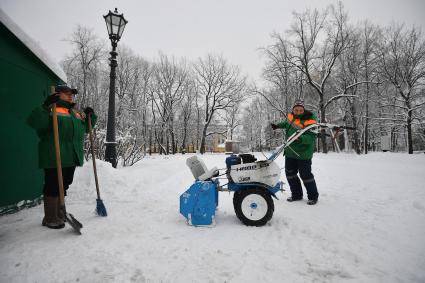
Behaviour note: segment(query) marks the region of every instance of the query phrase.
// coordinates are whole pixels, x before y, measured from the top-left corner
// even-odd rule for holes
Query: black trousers
[[[285,171],[286,175],[291,191],[293,198],[302,198],[303,194],[301,183],[297,175],[298,171],[306,189],[309,200],[317,200],[319,195],[314,177],[311,171],[311,166],[312,162],[310,158],[310,160],[299,160],[291,158],[285,157]]]
[[[45,176],[43,192],[44,196],[55,197],[59,196],[59,188],[57,172],[57,168],[45,168],[44,171],[44,176]],[[62,168],[62,172],[64,189],[64,195],[67,195],[66,191],[72,183],[76,166],[71,166],[73,167],[68,167]]]

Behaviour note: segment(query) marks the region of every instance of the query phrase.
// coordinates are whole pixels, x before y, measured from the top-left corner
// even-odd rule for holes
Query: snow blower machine
[[[285,149],[300,136],[307,131],[316,129],[320,127],[334,129],[351,129],[350,127],[338,126],[325,123],[317,123],[299,130],[292,135],[265,160],[258,161],[252,154],[243,154],[235,155],[233,154],[226,158],[226,169],[225,173],[220,174],[220,170],[215,167],[210,170],[208,170],[204,162],[196,156],[192,156],[186,160],[186,164],[190,169],[196,181],[180,196],[180,213],[186,218],[188,225],[199,226],[215,226],[215,214],[218,203],[218,191],[234,192],[233,197],[234,210],[239,220],[244,224],[248,226],[263,226],[272,218],[274,211],[274,205],[273,198],[277,199],[276,193],[283,190],[283,183],[280,179],[281,175],[281,169],[274,161]],[[226,174],[228,183],[220,186],[219,177]]]

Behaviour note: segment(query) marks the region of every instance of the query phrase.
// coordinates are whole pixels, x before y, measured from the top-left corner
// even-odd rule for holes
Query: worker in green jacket
[[[308,130],[284,150],[285,159],[285,172],[291,191],[291,196],[287,200],[290,202],[301,200],[303,199],[303,193],[301,183],[298,177],[298,172],[307,190],[308,200],[307,204],[312,205],[316,204],[319,196],[314,176],[311,171],[312,160],[315,144],[316,134]],[[287,120],[281,122],[277,124],[270,124],[273,130],[280,128],[286,131],[287,138],[300,129],[302,129],[307,126],[316,123],[316,119],[314,114],[304,108],[304,102],[301,100],[296,100],[292,109],[292,113],[288,114]]]
[[[96,116],[92,108],[86,107],[83,112],[79,112],[74,109],[75,104],[74,100],[77,90],[73,89],[66,85],[60,85],[55,87],[55,93],[47,97],[42,105],[35,108],[27,119],[27,123],[36,130],[39,140],[38,150],[39,152],[39,167],[44,169],[44,185],[43,189],[44,203],[44,217],[41,225],[54,229],[64,228],[64,215],[60,215],[59,202],[59,189],[53,132],[52,111],[52,105],[56,102],[56,107],[58,119],[58,126],[62,171],[65,194],[73,180],[74,173],[76,166],[82,166],[84,161],[84,136],[88,131],[87,117],[91,117],[92,126],[96,121]]]

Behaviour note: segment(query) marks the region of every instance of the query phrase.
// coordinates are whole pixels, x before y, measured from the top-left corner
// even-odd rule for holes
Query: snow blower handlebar
[[[297,131],[289,137],[288,138],[285,143],[280,146],[267,160],[272,161],[276,159],[284,150],[287,147],[295,141],[302,135],[306,132],[314,129],[315,128],[320,128],[341,129],[354,130],[357,128],[348,126],[343,126],[327,123],[315,123],[317,124],[312,124],[304,128]]]
[[[325,123],[320,123],[317,125],[322,125],[319,127],[323,127],[330,128],[336,130],[341,129],[352,130],[356,130],[356,128],[355,127],[347,126],[343,126],[331,124]]]

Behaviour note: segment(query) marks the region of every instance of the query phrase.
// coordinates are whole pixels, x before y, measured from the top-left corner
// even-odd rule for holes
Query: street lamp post
[[[117,164],[116,148],[115,133],[115,85],[117,61],[116,58],[117,54],[116,50],[117,44],[121,37],[125,27],[128,22],[129,21],[125,20],[123,14],[119,14],[116,7],[114,12],[109,11],[107,15],[103,16],[105,20],[108,32],[112,47],[110,62],[111,71],[110,72],[110,80],[109,103],[108,113],[106,143],[105,160],[111,163],[114,168],[116,168]]]

